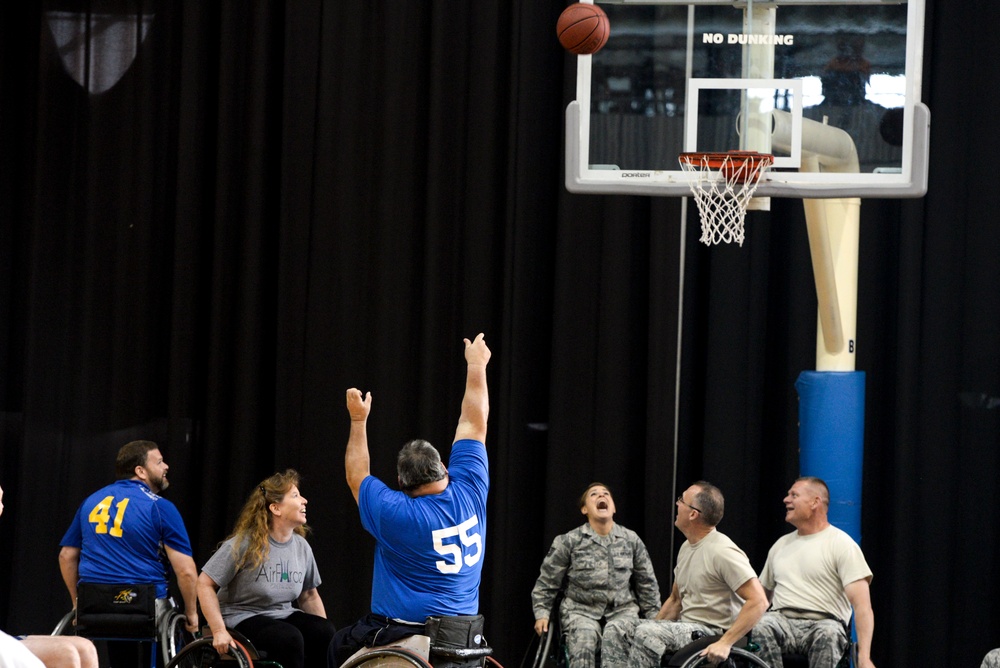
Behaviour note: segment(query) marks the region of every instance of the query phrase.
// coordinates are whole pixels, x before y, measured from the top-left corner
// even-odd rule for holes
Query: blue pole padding
[[[863,371],[844,372],[832,371],[803,371],[795,383],[799,398],[800,475],[822,478],[828,485],[831,496],[829,521],[850,535],[860,544],[864,423],[865,375]]]

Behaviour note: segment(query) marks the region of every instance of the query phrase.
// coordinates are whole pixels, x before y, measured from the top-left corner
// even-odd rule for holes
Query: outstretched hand
[[[361,391],[355,388],[349,388],[346,394],[346,405],[352,421],[365,421],[370,413],[372,400],[372,396],[370,390],[362,401]]]
[[[485,342],[483,333],[479,333],[473,342],[466,338],[464,340],[465,346],[465,357],[468,364],[473,365],[473,364],[486,366],[491,356],[491,352]]]

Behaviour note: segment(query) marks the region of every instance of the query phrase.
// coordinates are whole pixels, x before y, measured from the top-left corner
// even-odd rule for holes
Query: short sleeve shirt
[[[862,579],[871,579],[872,573],[859,546],[847,533],[832,525],[815,534],[801,535],[794,531],[781,537],[770,549],[761,577],[762,586],[773,592],[772,610],[792,609],[798,611],[810,611],[833,615],[848,624],[851,617],[851,607],[845,592],[845,586]]]
[[[236,571],[235,537],[224,542],[204,566],[203,570],[220,588],[218,594],[221,612],[227,626],[233,627],[248,618],[261,615],[281,620],[294,612],[292,603],[298,599],[302,592],[319,587],[321,580],[311,546],[304,538],[294,533],[289,541],[281,543],[269,537],[269,553],[261,565],[256,567],[245,566]]]
[[[458,440],[453,445],[448,468],[449,484],[441,494],[412,497],[390,488],[371,475],[361,482],[358,501],[362,525],[376,540],[371,607],[373,613],[387,617],[422,623],[429,615],[466,615],[478,613],[479,587],[486,544],[486,503],[489,484],[487,456],[484,443],[472,440]]]
[[[79,576],[80,582],[108,584],[156,584],[159,599],[167,596],[168,569],[161,544],[187,556],[193,555],[185,526],[175,505],[151,491],[143,482],[136,480],[119,480],[90,495],[79,508],[72,522],[60,542],[60,546],[80,548]]]
[[[694,545],[685,541],[680,548],[674,574],[681,600],[680,621],[700,623],[720,629],[728,629],[740,612],[743,602],[735,592],[746,582],[757,577],[745,553],[727,536],[714,529]]]

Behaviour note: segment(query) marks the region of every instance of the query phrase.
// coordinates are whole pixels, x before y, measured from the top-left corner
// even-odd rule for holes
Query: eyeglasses
[[[683,496],[679,496],[677,499],[677,503],[679,503],[685,505],[694,510],[698,512],[702,512],[702,510],[684,501]]]

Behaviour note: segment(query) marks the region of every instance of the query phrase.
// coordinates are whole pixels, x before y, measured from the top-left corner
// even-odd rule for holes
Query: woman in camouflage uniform
[[[653,619],[660,606],[660,594],[655,574],[646,547],[636,533],[614,522],[615,505],[611,493],[605,485],[596,482],[590,484],[580,497],[579,506],[588,523],[555,538],[542,564],[540,574],[532,591],[532,603],[535,619],[535,631],[540,635],[548,630],[550,615],[560,590],[565,591],[558,617],[566,637],[570,668],[591,668],[596,666],[603,626],[609,620],[625,617]]]

